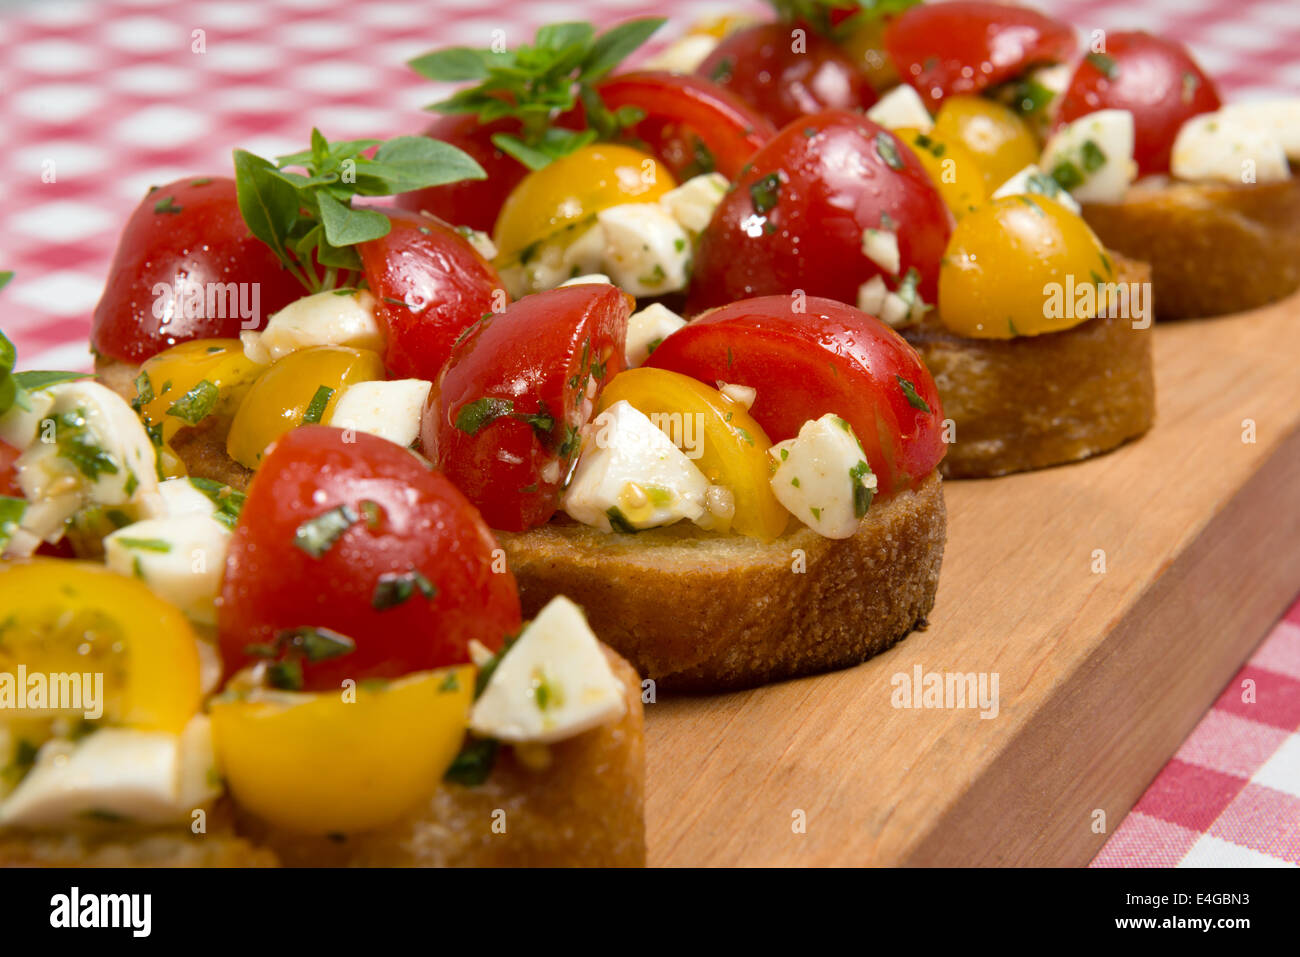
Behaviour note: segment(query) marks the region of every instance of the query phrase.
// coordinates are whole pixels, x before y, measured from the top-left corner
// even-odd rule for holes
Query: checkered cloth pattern
[[[524,41],[543,22],[581,18],[605,24],[636,16],[670,15],[674,31],[696,18],[726,12],[762,10],[753,0],[603,0],[512,3],[509,7],[472,0],[39,0],[0,7],[0,117],[6,147],[0,154],[0,266],[18,274],[0,298],[0,320],[26,368],[88,368],[88,326],[120,229],[149,186],[185,176],[227,172],[234,145],[268,156],[300,149],[314,124],[332,138],[381,137],[419,131],[425,121],[420,108],[444,93],[404,68],[404,60],[439,45],[487,45],[499,29],[510,43]],[[1097,857],[1097,866],[1300,863],[1300,610],[1298,603],[1228,688]],[[1085,38],[1093,29],[1148,29],[1187,42],[1227,95],[1238,96],[1295,95],[1300,86],[1300,3],[1292,0],[1040,0],[1036,5],[1074,23]],[[1244,701],[1242,682],[1254,681],[1254,702]]]

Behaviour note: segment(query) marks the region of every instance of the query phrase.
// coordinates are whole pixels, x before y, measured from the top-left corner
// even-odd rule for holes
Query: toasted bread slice
[[[0,835],[0,866],[383,866],[645,866],[644,795],[644,720],[640,679],[630,665],[608,648],[602,649],[623,686],[627,709],[622,719],[554,744],[541,752],[544,768],[522,762],[511,748],[502,746],[490,778],[481,787],[442,786],[425,805],[390,827],[344,838],[308,837],[274,829],[225,802],[213,813],[208,835],[153,831],[128,838],[104,825],[99,831],[83,833]]]
[[[519,585],[525,616],[532,615],[559,593],[583,605],[593,629],[660,689],[695,692],[736,689],[857,664],[894,645],[922,622],[933,607],[946,535],[946,515],[940,478],[932,474],[915,489],[872,504],[853,538],[825,539],[804,526],[769,543],[734,535],[720,536],[683,523],[633,534],[616,534],[559,520],[523,533],[497,533]]]
[[[1186,183],[1152,177],[1135,184],[1120,203],[1086,203],[1082,211],[1087,222],[1108,247],[1151,264],[1157,319],[1217,316],[1252,309],[1282,299],[1300,287],[1300,177],[1293,176],[1285,182],[1265,184]]]
[[[949,333],[938,319],[929,317],[902,333],[916,349],[934,377],[946,417],[954,422],[955,434],[939,470],[948,478],[989,477],[1072,462],[1111,450],[1149,430],[1155,417],[1155,397],[1150,328],[1134,328],[1132,319],[1097,318],[1061,332],[1003,340],[966,338]],[[1143,264],[1116,259],[1117,282],[1145,282],[1148,274]]]

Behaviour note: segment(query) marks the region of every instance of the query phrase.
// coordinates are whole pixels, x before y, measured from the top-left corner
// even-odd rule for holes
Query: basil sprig
[[[386,196],[469,179],[485,179],[486,173],[470,156],[452,145],[422,136],[401,136],[386,142],[364,139],[330,143],[316,128],[312,130],[310,149],[269,160],[243,150],[233,151],[238,204],[248,229],[274,252],[283,264],[311,293],[336,287],[341,279],[361,269],[355,245],[384,236],[392,229],[388,216],[377,210],[352,206],[354,196]],[[372,158],[364,154],[377,146]]]
[[[408,61],[408,65],[423,77],[438,82],[473,82],[470,86],[427,108],[446,114],[475,114],[483,124],[507,117],[517,118],[522,124],[521,136],[498,132],[491,137],[495,146],[531,169],[538,169],[598,139],[611,140],[645,117],[644,111],[630,106],[608,111],[593,85],[608,74],[664,24],[664,17],[631,20],[598,34],[589,22],[567,22],[540,27],[532,44],[506,49],[455,47],[436,50]],[[574,131],[553,126],[555,118],[582,102],[588,128]]]

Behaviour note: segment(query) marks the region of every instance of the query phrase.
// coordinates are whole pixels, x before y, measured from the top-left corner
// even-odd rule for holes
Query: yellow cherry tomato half
[[[914,128],[901,128],[892,131],[911,147],[934,183],[943,200],[955,217],[964,215],[986,200],[988,195],[983,172],[973,154],[959,141],[945,140]]]
[[[95,722],[179,733],[201,705],[200,664],[195,634],[179,609],[158,597],[139,580],[120,575],[94,563],[48,558],[0,563],[0,672],[16,675],[21,664],[29,676],[79,676],[84,690],[86,673],[102,692],[102,716]],[[40,714],[30,710],[14,713],[26,718],[72,715],[67,709]],[[73,711],[82,718],[88,707]],[[88,703],[83,689],[82,704]]]
[[[512,191],[505,201],[496,223],[494,241],[498,251],[497,263],[510,264],[518,260],[527,248],[552,237],[567,227],[582,223],[604,209],[629,203],[653,203],[677,185],[671,173],[653,155],[628,146],[602,143],[584,147],[528,174]]]
[[[474,666],[466,665],[412,674],[376,688],[364,682],[352,689],[311,693],[260,691],[244,696],[226,693],[211,700],[210,711],[217,762],[236,802],[274,826],[302,833],[350,833],[388,825],[433,793],[462,745],[475,683]]]
[[[253,383],[266,368],[246,358],[239,339],[203,339],[180,343],[146,360],[136,381],[137,405],[146,425],[160,428],[163,442],[168,443],[179,429],[215,416],[229,421]]]
[[[975,159],[984,176],[986,189],[990,194],[1023,168],[1038,161],[1040,152],[1039,145],[1030,128],[1017,113],[1001,103],[977,96],[952,96],[944,100],[936,117],[932,136],[941,141],[962,144]]]
[[[384,379],[385,371],[381,357],[375,352],[338,346],[316,346],[292,352],[275,362],[253,383],[232,422],[227,440],[227,454],[248,468],[256,468],[266,450],[274,440],[298,425],[327,422],[343,389],[354,383]]]
[[[771,490],[768,450],[772,445],[767,435],[745,409],[715,389],[685,375],[660,369],[639,368],[619,372],[603,390],[596,411],[600,412],[622,399],[657,423],[680,446],[689,444],[693,447],[684,449],[694,462],[712,484],[726,486],[731,492],[736,506],[730,529],[740,534],[765,540],[777,538],[785,529],[790,516]]]
[[[941,265],[939,285],[939,317],[948,330],[973,338],[1005,338],[1054,332],[1072,327],[1093,317],[1096,308],[1079,310],[1069,291],[1113,279],[1113,267],[1103,245],[1081,217],[1045,196],[1011,196],[993,200],[958,221]]]

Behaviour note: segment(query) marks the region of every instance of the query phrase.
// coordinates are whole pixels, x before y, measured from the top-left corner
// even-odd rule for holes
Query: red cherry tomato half
[[[5,442],[0,439],[0,495],[17,498],[23,498],[24,494],[17,482],[17,471],[14,464],[23,451]]]
[[[679,372],[710,384],[720,381],[754,387],[758,394],[749,412],[774,442],[794,437],[805,422],[833,412],[849,422],[864,449],[882,495],[911,486],[931,472],[947,452],[942,435],[943,415],[935,383],[916,352],[887,325],[855,308],[830,299],[807,298],[804,312],[796,312],[788,296],[770,296],[739,301],[709,312],[665,339],[645,365]]]
[[[358,249],[367,281],[377,301],[376,313],[385,328],[387,337],[385,364],[393,376],[436,379],[460,334],[483,315],[506,305],[506,293],[496,270],[464,238],[444,222],[424,215],[405,211],[387,211],[393,227],[386,236],[360,244]]]
[[[468,643],[475,639],[494,650],[519,629],[521,619],[515,579],[506,569],[492,570],[495,540],[478,513],[450,481],[407,450],[370,434],[308,425],[289,432],[274,444],[253,480],[230,543],[219,612],[220,647],[227,675],[259,659],[255,645],[280,651],[287,646],[285,633],[300,628],[326,628],[353,641],[353,651],[313,662],[298,655],[305,690],[337,690],[345,679],[389,678],[469,661]]]
[[[1090,53],[1079,64],[1060,104],[1059,122],[1063,124],[1101,109],[1121,109],[1133,112],[1135,124],[1135,155],[1140,175],[1168,172],[1173,144],[1183,123],[1192,116],[1220,109],[1221,101],[1215,83],[1203,72],[1183,45],[1141,31],[1108,33],[1105,53]]]
[[[631,135],[642,141],[665,162],[678,179],[713,169],[733,180],[753,154],[771,139],[775,131],[771,122],[735,95],[700,77],[649,71],[641,71],[616,75],[601,82],[597,90],[610,111],[628,105],[646,111],[646,119],[631,129]]]
[[[884,46],[901,78],[911,85],[935,108],[947,95],[974,94],[1022,75],[1032,65],[1067,61],[1075,54],[1076,44],[1072,27],[1034,10],[1000,3],[959,1],[947,3],[918,5],[908,9],[891,22],[885,33]]]
[[[172,345],[193,339],[238,337],[241,328],[260,327],[270,315],[307,292],[281,264],[268,247],[251,235],[238,210],[234,180],[226,178],[190,177],[153,189],[135,210],[122,233],[103,294],[94,313],[91,342],[98,354],[136,364]],[[246,323],[240,314],[240,303],[252,307],[254,285],[257,293],[257,314]]]
[[[518,532],[545,523],[558,508],[561,491],[578,449],[578,430],[589,420],[601,387],[623,367],[629,300],[621,291],[607,284],[588,284],[561,288],[525,297],[498,314],[487,317],[457,345],[439,383],[431,390],[422,425],[423,450],[479,508],[491,527]]]
[[[764,24],[737,31],[723,39],[697,70],[697,74],[709,78],[737,95],[780,127],[803,116],[826,109],[865,109],[878,99],[865,73],[833,43],[799,24],[781,22]],[[802,31],[796,39],[795,30]]]
[[[897,233],[901,277],[914,267],[919,275],[919,291],[928,304],[936,301],[939,266],[952,228],[951,217],[939,193],[910,148],[891,133],[857,113],[828,110],[787,126],[759,153],[723,199],[700,241],[687,307],[689,313],[753,296],[800,291],[856,303],[860,284],[883,272],[881,265],[863,253],[863,232],[868,229],[882,229]]]

